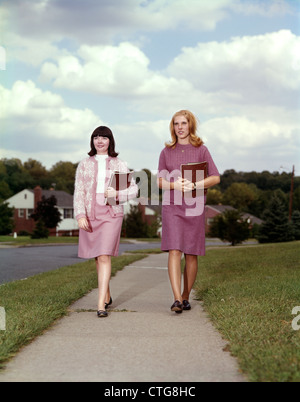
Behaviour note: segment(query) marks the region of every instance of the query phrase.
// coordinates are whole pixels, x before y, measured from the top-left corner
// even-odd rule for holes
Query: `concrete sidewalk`
[[[178,315],[169,311],[173,300],[167,272],[167,254],[150,255],[150,256],[125,268],[112,279],[111,290],[114,301],[108,318],[100,319],[96,317],[97,295],[98,291],[94,290],[71,306],[69,315],[61,319],[49,330],[29,345],[25,347],[8,363],[5,371],[0,373],[0,382],[157,382],[241,382],[246,380],[239,372],[235,359],[227,352],[223,351],[226,343],[212,325],[203,310],[199,302],[191,300],[192,310]]]

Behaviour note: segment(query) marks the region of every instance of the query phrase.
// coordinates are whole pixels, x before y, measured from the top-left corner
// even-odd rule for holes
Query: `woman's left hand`
[[[178,190],[184,193],[189,192],[191,192],[194,188],[194,187],[193,183],[186,179],[184,179],[181,177],[179,177],[177,181],[174,184],[174,189]]]
[[[110,187],[109,186],[105,193],[105,197],[108,198],[117,198],[118,193],[114,188]]]

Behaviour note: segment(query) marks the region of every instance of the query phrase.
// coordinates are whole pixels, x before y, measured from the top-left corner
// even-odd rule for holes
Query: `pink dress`
[[[162,240],[161,247],[162,251],[179,250],[186,254],[195,255],[205,255],[205,207],[206,198],[204,195],[193,199],[184,199],[183,194],[173,190],[164,192],[162,215]],[[159,161],[159,176],[171,182],[176,181],[180,175],[180,170],[181,164],[201,162],[207,161],[208,165],[208,176],[219,176],[218,170],[206,146],[196,147],[192,145],[183,145],[177,144],[175,149],[166,147],[161,153]]]
[[[87,232],[80,229],[79,237],[78,256],[85,259],[95,258],[102,255],[118,256],[123,217],[124,216],[117,216],[113,217],[108,206],[104,202],[104,194],[97,194],[96,199],[95,216],[95,220],[89,220],[89,222],[92,232]]]

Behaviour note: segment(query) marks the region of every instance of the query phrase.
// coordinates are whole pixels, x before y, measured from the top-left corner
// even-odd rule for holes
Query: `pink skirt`
[[[123,217],[112,217],[108,206],[104,204],[104,194],[97,194],[97,200],[95,212],[95,220],[89,222],[92,232],[87,232],[81,229],[79,232],[79,238],[78,257],[86,259],[95,258],[103,255],[118,256]]]

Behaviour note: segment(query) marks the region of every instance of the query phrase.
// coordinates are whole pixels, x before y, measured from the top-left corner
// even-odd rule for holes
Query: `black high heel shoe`
[[[181,314],[183,310],[183,307],[182,303],[178,300],[177,299],[171,307],[171,311],[173,311],[177,314]]]
[[[97,312],[97,316],[100,318],[104,318],[108,317],[108,313],[106,311],[98,310]]]
[[[112,298],[110,296],[110,301],[107,303],[105,303],[105,309],[107,309],[113,302]]]
[[[183,306],[183,310],[191,310],[191,306],[188,300],[183,300],[182,304]]]

